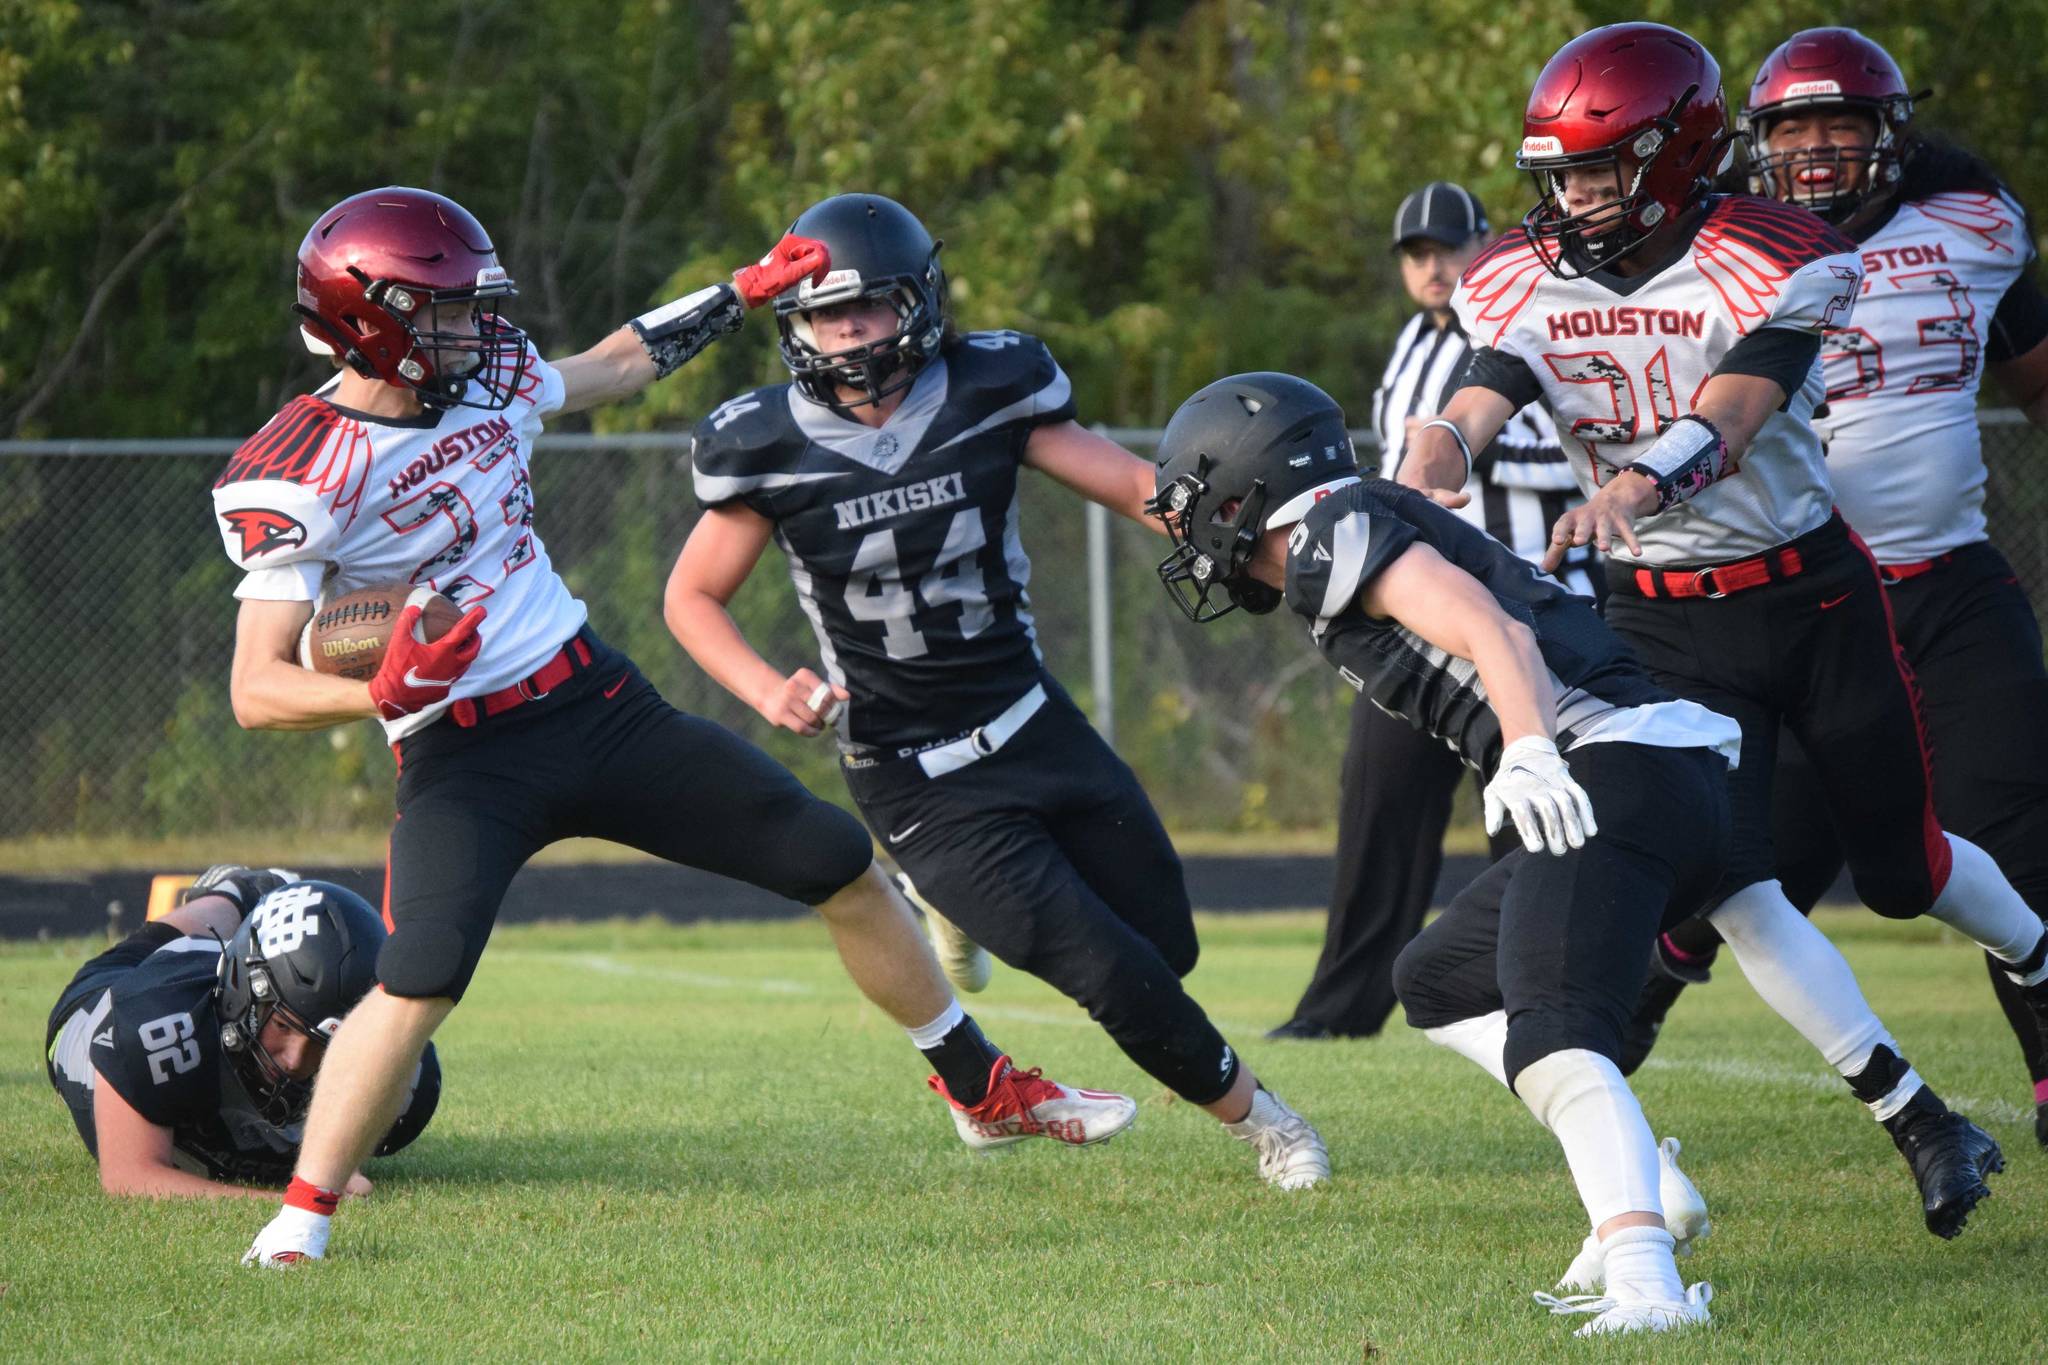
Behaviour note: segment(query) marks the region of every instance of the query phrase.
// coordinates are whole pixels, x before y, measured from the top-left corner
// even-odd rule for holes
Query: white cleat
[[[939,1076],[928,1077],[928,1085],[947,1100],[960,1139],[971,1148],[985,1151],[1034,1137],[1046,1137],[1068,1145],[1087,1145],[1107,1140],[1129,1128],[1137,1116],[1137,1101],[1122,1094],[1075,1089],[1044,1079],[1039,1068],[1019,1072],[1005,1055],[992,1068],[989,1092],[980,1103],[968,1109],[952,1099]]]
[[[1593,1314],[1593,1318],[1573,1334],[1578,1337],[1645,1332],[1659,1332],[1711,1322],[1707,1306],[1712,1297],[1712,1285],[1702,1281],[1687,1288],[1683,1299],[1677,1302],[1637,1301],[1622,1302],[1613,1298],[1588,1295],[1561,1298],[1541,1292],[1534,1294],[1535,1301],[1555,1315]]]
[[[917,890],[908,875],[899,871],[895,876],[902,894],[924,915],[931,944],[943,972],[956,991],[967,994],[979,993],[987,987],[992,977],[993,956],[926,901]]]
[[[323,1259],[331,1228],[329,1218],[310,1215],[297,1208],[287,1207],[282,1209],[259,1234],[241,1261],[241,1265],[265,1268],[284,1268]]]
[[[1711,1235],[1711,1225],[1706,1204],[1695,1184],[1677,1167],[1676,1158],[1682,1149],[1678,1139],[1668,1136],[1659,1146],[1660,1197],[1666,1228],[1674,1239],[1673,1255],[1681,1258],[1691,1256],[1697,1242]],[[1554,1288],[1561,1294],[1596,1294],[1605,1288],[1604,1255],[1597,1234],[1589,1233],[1567,1270]]]
[[[1223,1125],[1227,1133],[1251,1144],[1259,1154],[1259,1175],[1270,1185],[1286,1190],[1308,1189],[1330,1178],[1331,1171],[1328,1151],[1316,1130],[1273,1093],[1262,1088],[1255,1091],[1252,1106],[1245,1119]]]

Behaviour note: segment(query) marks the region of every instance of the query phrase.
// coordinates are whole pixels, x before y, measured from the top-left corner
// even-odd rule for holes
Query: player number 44
[[[928,609],[955,603],[961,604],[959,627],[962,638],[973,638],[989,627],[994,620],[978,558],[987,541],[978,511],[963,508],[953,516],[944,542],[931,567],[912,590],[901,577],[894,531],[877,531],[864,537],[857,550],[848,580],[846,606],[854,620],[883,623],[885,650],[891,659],[912,659],[928,653],[928,643],[914,621],[920,598]]]

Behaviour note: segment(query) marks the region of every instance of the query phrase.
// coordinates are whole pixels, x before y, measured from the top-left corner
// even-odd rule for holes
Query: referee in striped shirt
[[[1421,926],[1441,867],[1443,837],[1464,766],[1440,743],[1380,711],[1362,696],[1355,702],[1342,775],[1335,882],[1322,954],[1294,1016],[1267,1036],[1304,1039],[1370,1035],[1378,1032],[1395,1003],[1391,975],[1394,958]],[[1393,478],[1414,430],[1439,412],[1453,391],[1471,348],[1449,305],[1456,278],[1488,240],[1488,220],[1475,197],[1458,185],[1439,180],[1408,194],[1396,212],[1393,239],[1405,288],[1420,310],[1402,327],[1374,401],[1374,424],[1382,451],[1380,474]],[[1533,404],[1513,417],[1494,444],[1476,456],[1461,516],[1532,561],[1542,558],[1554,522],[1580,498],[1548,413]],[[1604,586],[1587,546],[1561,568],[1558,576],[1571,590],[1590,597]],[[1518,842],[1510,826],[1492,841],[1496,858]]]

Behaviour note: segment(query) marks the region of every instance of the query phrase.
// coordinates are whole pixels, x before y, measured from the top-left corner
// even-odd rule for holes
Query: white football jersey
[[[238,449],[212,492],[217,520],[229,557],[247,572],[235,594],[243,599],[316,602],[372,585],[401,582],[430,586],[463,607],[484,606],[481,654],[451,691],[450,701],[500,690],[536,672],[585,622],[588,613],[554,571],[533,523],[534,500],[528,471],[534,438],[564,398],[561,376],[529,347],[529,367],[510,406],[498,412],[456,407],[401,421],[382,421],[340,409],[318,394],[298,396]],[[446,704],[383,725],[393,741],[438,719]]]
[[[1471,263],[1452,302],[1473,343],[1497,349],[1527,364],[1541,388],[1581,488],[1587,495],[1638,458],[1670,423],[1687,414],[1722,357],[1742,338],[1765,326],[1817,333],[1849,323],[1863,272],[1852,243],[1805,210],[1750,196],[1724,196],[1711,201],[1685,253],[1665,267],[1644,276],[1559,279],[1545,267],[1525,235],[1513,232]],[[1794,539],[1827,521],[1833,498],[1811,416],[1823,396],[1822,368],[1817,360],[1804,386],[1768,418],[1733,471],[1677,507],[1637,522],[1640,558],[1617,543],[1610,557],[1625,564],[1700,565],[1747,558]]]
[[[1918,562],[1987,536],[1983,505],[1986,474],[1976,413],[1985,344],[1998,303],[2034,256],[2022,213],[2011,199],[1994,193],[1945,193],[1905,204],[1860,247],[1865,279],[1852,326],[1830,330],[1824,341],[1827,414],[1818,420],[1840,509],[1881,563]]]

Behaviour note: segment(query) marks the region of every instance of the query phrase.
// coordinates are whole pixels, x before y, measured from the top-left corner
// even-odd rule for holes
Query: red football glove
[[[814,284],[820,283],[831,268],[829,250],[823,242],[792,234],[786,236],[757,263],[734,271],[734,285],[743,303],[750,309],[765,304],[806,278]]]
[[[430,643],[420,639],[415,628],[422,612],[418,606],[409,606],[402,611],[377,674],[369,682],[370,695],[386,721],[394,721],[446,700],[450,690],[480,654],[482,643],[478,630],[486,612],[482,606],[474,607],[437,640]]]

